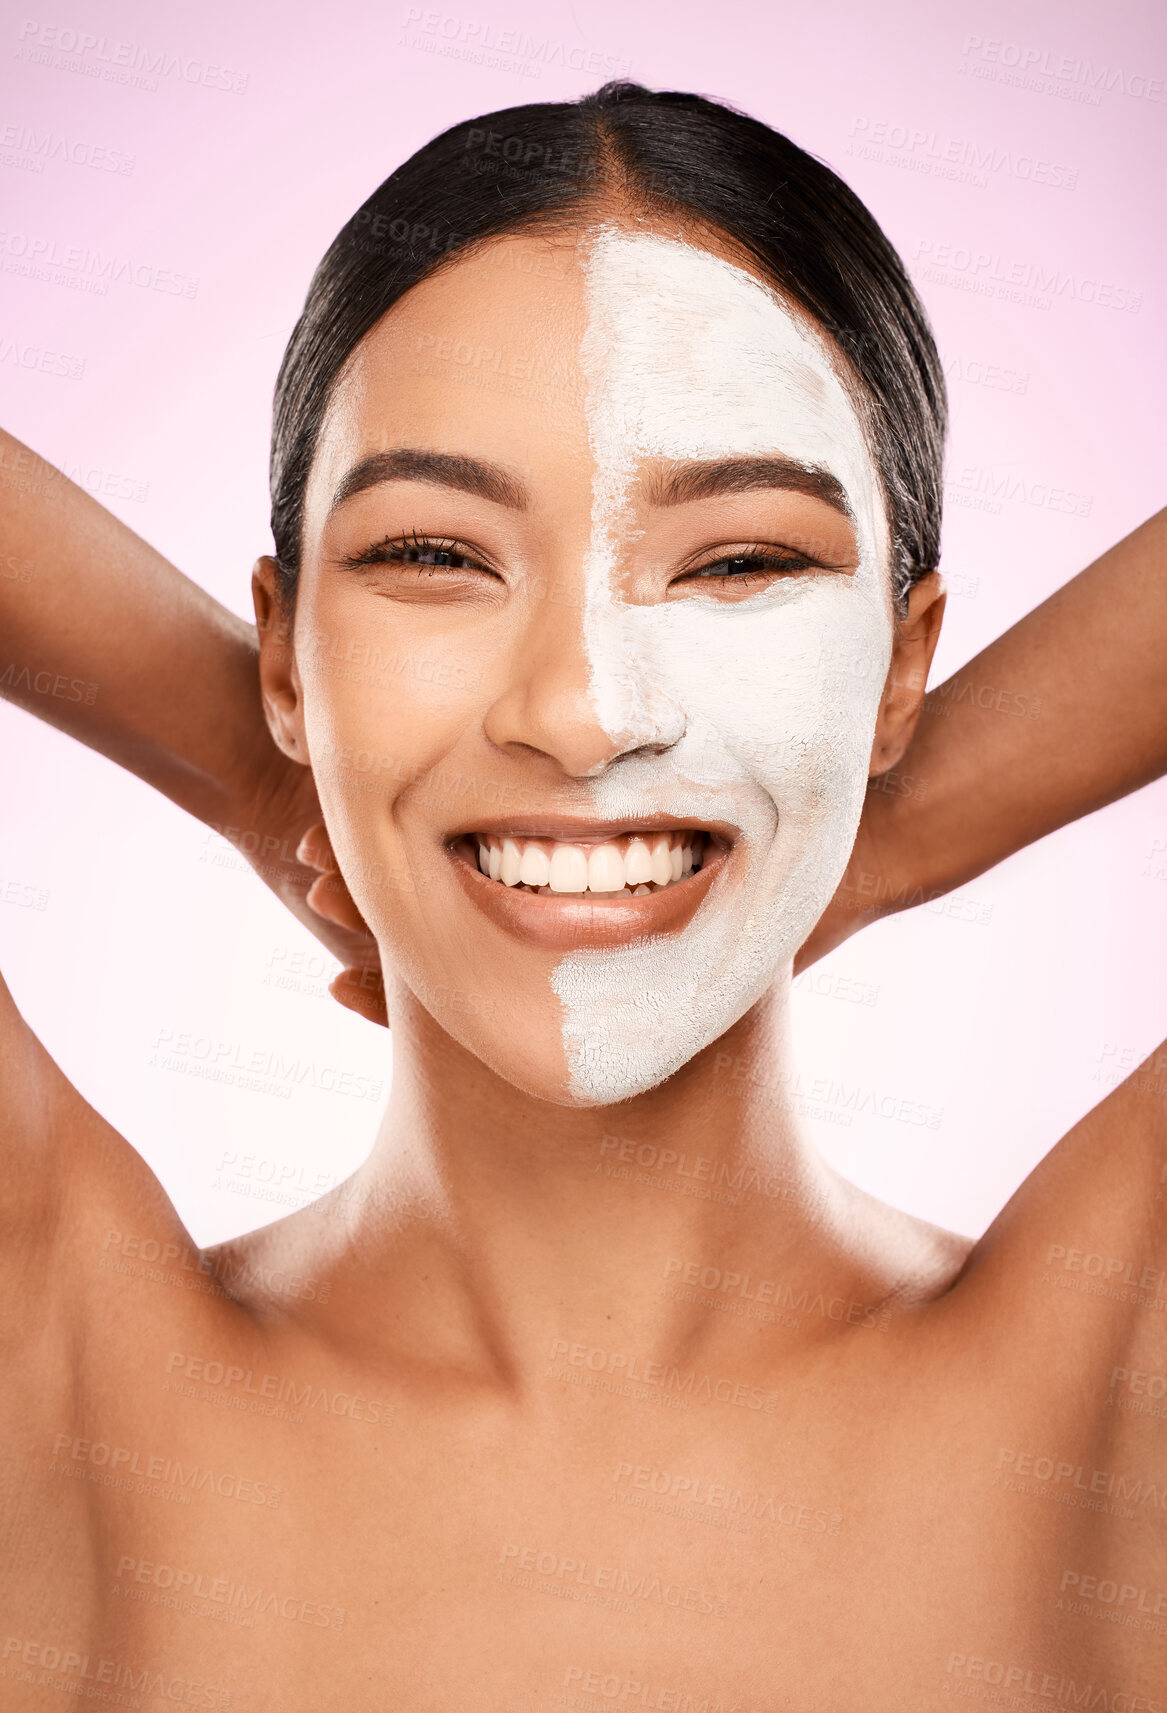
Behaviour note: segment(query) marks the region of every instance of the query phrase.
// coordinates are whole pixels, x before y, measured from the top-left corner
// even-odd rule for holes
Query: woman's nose
[[[594,616],[589,622],[582,608],[547,604],[516,650],[510,682],[489,708],[484,724],[487,738],[498,747],[513,753],[534,752],[551,758],[566,775],[578,778],[596,776],[617,760],[630,754],[662,754],[680,741],[686,727],[683,711],[663,686],[657,684],[643,646],[631,632],[614,638],[614,615],[605,615],[601,648]]]

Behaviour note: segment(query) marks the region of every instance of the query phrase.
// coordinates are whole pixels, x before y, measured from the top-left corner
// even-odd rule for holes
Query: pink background
[[[0,365],[6,426],[57,462],[227,605],[249,615],[249,565],[268,546],[266,460],[272,381],[313,266],[339,226],[387,172],[442,127],[507,104],[577,97],[614,74],[728,98],[826,159],[856,188],[904,254],[931,314],[950,379],[953,418],[943,567],[953,589],[936,682],[1163,503],[1162,175],[1167,117],[1167,30],[1158,4],[897,5],[585,0],[432,9],[342,1],[326,6],[63,4],[2,26]],[[274,1218],[353,1170],[372,1140],[391,1063],[390,1039],[335,1007],[323,987],[334,965],[215,836],[112,766],[15,709],[0,705],[0,956],[19,1004],[76,1084],[152,1163],[199,1242],[209,1242]],[[840,1168],[893,1202],[971,1233],[981,1230],[1036,1161],[1167,1029],[1163,950],[1167,900],[1167,821],[1162,783],[1047,840],[942,903],[872,929],[818,966],[797,988],[802,1083],[817,1140]],[[259,1055],[263,1088],[242,1087],[234,1067]],[[140,283],[100,281],[104,264]]]

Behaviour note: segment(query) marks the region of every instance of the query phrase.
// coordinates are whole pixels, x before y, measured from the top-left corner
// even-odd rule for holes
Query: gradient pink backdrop
[[[249,616],[249,565],[267,545],[266,455],[272,380],[312,269],[334,232],[383,176],[440,128],[499,106],[576,97],[614,74],[728,98],[825,159],[856,188],[904,254],[932,317],[952,387],[944,568],[952,589],[937,682],[1163,502],[1162,179],[1167,112],[1167,29],[1160,5],[825,5],[776,8],[755,0],[479,4],[280,6],[210,2],[198,8],[114,3],[13,14],[2,27],[0,355],[5,425],[98,492],[116,513],[229,606]],[[335,1006],[323,988],[334,966],[217,838],[119,770],[15,709],[0,705],[0,957],[20,1006],[77,1085],[150,1161],[200,1243],[263,1224],[353,1170],[372,1140],[390,1067],[391,1041]],[[1043,842],[946,901],[867,931],[798,984],[797,1025],[810,1120],[827,1156],[864,1185],[918,1214],[978,1233],[1047,1148],[1166,1032],[1167,792],[1161,783]],[[241,1086],[231,1066],[264,1055],[266,1090]],[[138,279],[91,290],[107,262]]]

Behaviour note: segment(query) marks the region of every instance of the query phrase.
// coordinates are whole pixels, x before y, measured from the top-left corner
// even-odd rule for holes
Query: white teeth
[[[517,845],[513,840],[507,839],[503,841],[499,874],[498,878],[508,887],[518,884],[520,877],[521,856]]]
[[[659,886],[666,886],[671,883],[673,877],[668,838],[661,836],[653,841],[651,852],[651,881]]]
[[[648,846],[643,839],[633,838],[630,842],[624,856],[624,883],[631,888],[650,882],[653,877],[653,866],[652,859]]]
[[[623,891],[625,884],[624,860],[619,848],[613,844],[602,844],[591,849],[588,858],[588,890],[598,893],[609,893]]]
[[[550,863],[546,852],[538,845],[528,843],[522,853],[519,872],[519,879],[522,883],[536,887],[548,885],[550,874]]]
[[[487,834],[472,838],[481,872],[508,887],[520,886],[533,893],[562,895],[590,893],[644,896],[678,882],[701,866],[706,843],[703,835],[662,834],[642,835],[629,833],[597,845],[579,844],[550,839],[500,838]]]
[[[584,852],[579,846],[558,844],[551,857],[549,881],[551,890],[557,893],[582,893],[588,889],[588,861]]]

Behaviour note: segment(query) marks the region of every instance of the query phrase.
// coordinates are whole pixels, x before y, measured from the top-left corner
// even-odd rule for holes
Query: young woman
[[[3,688],[211,821],[305,843],[266,877],[351,967],[345,1001],[379,1014],[378,964],[394,1038],[393,1092],[371,1157],[339,1191],[257,1233],[200,1253],[146,1165],[67,1082],[3,997],[7,1526],[5,1705],[48,1708],[61,1691],[117,1704],[289,1709],[933,1709],[955,1696],[1148,1712],[1167,1707],[1167,1443],[1156,1399],[1166,1387],[1163,1067],[1144,1068],[1058,1145],[976,1245],[875,1202],[822,1165],[792,1108],[786,1021],[791,967],[895,903],[940,892],[1167,767],[1162,670],[1164,519],[1152,520],[956,676],[950,718],[917,721],[943,603],[936,567],[944,396],[929,329],[899,262],[865,210],[828,170],[764,127],[710,101],[614,85],[583,102],[500,112],[440,136],[384,184],[342,232],[318,272],[280,375],[272,462],[275,554],[255,568],[256,633],[229,616],[82,494],[6,443],[6,534],[31,575],[4,582]],[[1004,681],[1043,702],[1021,736],[975,692]],[[98,683],[93,704],[38,693],[43,672]],[[927,793],[863,794],[903,758]]]

